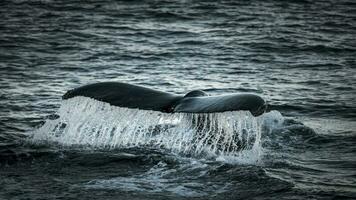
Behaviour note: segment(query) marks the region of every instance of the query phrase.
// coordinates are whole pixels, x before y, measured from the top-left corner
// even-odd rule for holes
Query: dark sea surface
[[[1,0],[0,5],[0,199],[250,199],[356,199],[356,2],[351,0],[255,1],[120,1],[106,0],[90,1],[68,0]],[[219,128],[205,129],[199,132],[185,120],[188,114],[169,114],[112,107],[87,98],[78,98],[62,101],[61,97],[67,90],[87,84],[104,81],[117,81],[139,85],[171,93],[184,94],[192,90],[201,89],[212,95],[231,93],[255,93],[268,100],[270,112],[256,118],[245,112],[216,113]],[[233,137],[244,146],[230,150],[234,145]],[[201,138],[212,136],[205,144]],[[167,128],[151,128],[157,125]]]

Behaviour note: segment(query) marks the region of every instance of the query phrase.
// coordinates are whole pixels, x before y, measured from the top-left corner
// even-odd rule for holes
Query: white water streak
[[[180,113],[170,114],[152,111],[115,107],[105,103],[84,97],[76,97],[63,102],[57,113],[60,117],[54,120],[47,120],[44,125],[33,133],[32,138],[33,143],[50,141],[58,143],[65,146],[78,145],[83,145],[96,148],[123,148],[143,146],[148,146],[169,149],[179,153],[200,155],[201,154],[228,156],[241,156],[242,153],[246,154],[252,154],[257,158],[261,153],[261,139],[262,129],[266,116],[254,117],[248,112],[243,112],[239,111],[219,113],[196,114]]]

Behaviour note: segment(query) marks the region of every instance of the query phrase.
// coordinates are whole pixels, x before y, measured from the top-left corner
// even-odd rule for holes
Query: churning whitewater
[[[50,142],[54,142],[64,146],[81,146],[97,148],[124,148],[137,147],[160,148],[187,155],[202,156],[226,156],[230,157],[243,158],[257,162],[262,153],[261,138],[261,134],[266,131],[271,131],[274,126],[283,123],[283,118],[279,112],[275,111],[263,115],[259,117],[253,117],[249,111],[238,111],[218,113],[195,114],[191,113],[165,113],[135,109],[116,107],[109,104],[85,97],[75,97],[75,98],[64,101],[55,115],[59,116],[55,119],[48,119],[43,126],[33,132],[31,139],[33,143]]]

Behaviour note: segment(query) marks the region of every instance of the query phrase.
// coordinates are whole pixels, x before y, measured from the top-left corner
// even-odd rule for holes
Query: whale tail
[[[83,96],[95,99],[99,101],[105,102],[115,106],[157,111],[169,113],[175,112],[188,113],[209,113],[231,111],[238,111],[242,110],[249,111],[255,116],[263,114],[267,108],[267,104],[262,98],[257,95],[251,94],[233,94],[213,96],[209,96],[204,92],[200,90],[195,90],[188,93],[185,96],[172,94],[134,85],[116,82],[103,82],[83,86],[69,91],[64,94],[62,98],[67,99],[79,96]]]

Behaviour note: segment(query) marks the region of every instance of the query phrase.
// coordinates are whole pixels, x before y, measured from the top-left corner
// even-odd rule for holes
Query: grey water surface
[[[272,199],[356,199],[356,69],[356,4],[353,0],[253,1],[165,0],[160,1],[68,0],[1,0],[0,5],[0,199]],[[199,88],[212,95],[228,93],[253,93],[261,95],[269,102],[269,109],[284,116],[283,124],[261,134],[261,154],[257,162],[240,162],[233,159],[210,156],[197,156],[171,151],[167,148],[147,145],[133,147],[99,148],[68,146],[50,142],[38,144],[30,141],[31,134],[44,124],[62,105],[61,97],[67,90],[87,84],[103,81],[117,81],[141,85],[163,91],[182,94]]]

